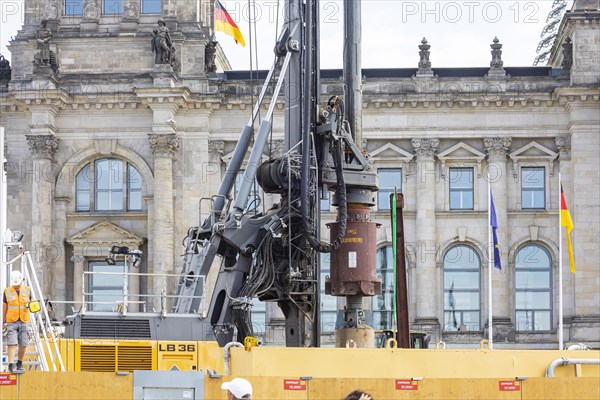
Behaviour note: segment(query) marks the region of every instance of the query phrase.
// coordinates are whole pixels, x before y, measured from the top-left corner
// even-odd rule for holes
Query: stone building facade
[[[600,192],[599,188],[600,114],[600,13],[597,0],[577,0],[563,21],[548,67],[512,68],[501,65],[501,43],[490,34],[492,60],[489,68],[437,68],[429,62],[429,46],[424,39],[419,69],[364,70],[363,91],[363,147],[380,173],[381,189],[374,219],[383,225],[378,231],[378,263],[387,293],[365,303],[376,329],[389,326],[390,223],[386,197],[395,185],[404,193],[410,314],[412,328],[429,331],[435,340],[472,346],[487,336],[488,300],[488,180],[495,200],[502,269],[493,271],[494,339],[505,347],[556,347],[558,321],[559,213],[559,174],[574,222],[573,236],[577,273],[569,274],[566,241],[563,259],[564,341],[600,346]],[[156,10],[140,0],[121,1],[119,10],[105,10],[106,1],[84,0],[81,9],[68,8],[60,0],[25,0],[25,24],[11,44],[12,78],[0,96],[0,124],[6,131],[9,216],[8,226],[25,232],[25,243],[36,255],[38,272],[49,298],[80,304],[82,300],[109,298],[120,288],[89,273],[108,270],[104,260],[111,245],[120,244],[145,253],[138,272],[178,274],[186,231],[206,216],[206,199],[216,193],[240,131],[248,119],[259,85],[243,73],[228,71],[227,59],[213,39],[210,21],[212,1],[163,0]],[[255,307],[257,325],[264,324],[266,341],[281,342],[281,313],[272,305]],[[159,17],[169,30],[174,58],[158,65],[150,43]],[[162,293],[164,281],[143,275],[129,277],[130,292],[143,295]],[[265,157],[280,153],[283,145],[283,104],[279,103],[274,121],[272,145]],[[323,71],[323,99],[343,92],[339,71]],[[322,303],[329,331],[341,302],[324,296]],[[336,217],[323,201],[323,225]],[[327,257],[323,257],[323,275],[327,274]],[[277,199],[265,198],[260,208]],[[175,279],[166,285],[172,294]],[[150,300],[148,308],[159,306]]]

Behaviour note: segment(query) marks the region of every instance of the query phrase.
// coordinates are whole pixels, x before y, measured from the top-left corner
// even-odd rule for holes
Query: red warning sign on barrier
[[[304,381],[296,379],[284,379],[284,390],[306,390],[306,381]]]
[[[15,374],[0,374],[0,385],[16,385],[17,381],[17,378]]]
[[[409,379],[396,379],[395,383],[396,389],[397,390],[418,390],[418,381],[414,381]]]
[[[499,391],[520,391],[520,382],[518,381],[509,380],[507,381],[499,381]]]

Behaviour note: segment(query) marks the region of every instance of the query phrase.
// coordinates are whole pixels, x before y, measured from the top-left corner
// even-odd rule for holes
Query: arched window
[[[142,207],[142,182],[140,174],[134,166],[119,159],[104,158],[85,165],[78,173],[76,177],[76,211],[131,211],[140,211]]]
[[[480,273],[481,261],[474,249],[465,245],[456,245],[449,249],[444,256],[443,272],[444,276],[444,331],[469,330],[480,330]]]
[[[516,315],[516,331],[549,331],[552,326],[552,318],[551,267],[552,263],[550,255],[542,246],[535,244],[528,244],[517,252],[515,261]]]
[[[394,269],[393,248],[390,244],[378,249],[376,255],[376,268],[377,275],[381,276],[382,282],[382,290],[381,294],[374,296],[372,301],[373,329],[393,329],[397,328],[393,324],[394,319],[393,315],[394,311],[393,304],[394,300]],[[407,282],[407,287],[409,287],[408,282],[408,260],[406,260]]]

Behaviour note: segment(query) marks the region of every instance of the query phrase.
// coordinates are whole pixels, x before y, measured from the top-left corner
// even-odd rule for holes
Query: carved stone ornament
[[[161,156],[172,157],[179,148],[179,143],[180,137],[174,134],[149,134],[149,141],[152,151],[155,156]]]
[[[139,17],[139,12],[138,5],[137,1],[128,0],[126,1],[125,1],[123,5],[123,9],[122,20],[125,21],[138,21]]]
[[[274,158],[279,158],[283,157],[285,151],[284,150],[284,141],[280,139],[273,141],[271,152],[271,156]]]
[[[489,45],[492,49],[491,53],[492,57],[492,59],[490,63],[490,67],[494,69],[494,68],[498,69],[503,67],[503,62],[501,58],[502,52],[501,47],[502,49],[502,44],[499,43],[499,40],[496,36],[493,40],[493,44]]]
[[[556,146],[559,151],[566,151],[570,150],[571,146],[571,142],[570,138],[562,137],[557,137],[556,136],[555,141]]]
[[[32,154],[36,158],[44,158],[53,159],[54,156],[58,148],[58,139],[52,135],[26,135],[27,143]]]
[[[573,46],[570,37],[567,37],[562,45],[563,60],[562,61],[561,66],[562,70],[566,71],[570,71],[573,64]]]
[[[210,156],[212,161],[220,161],[221,158],[224,154],[225,142],[222,140],[209,140],[208,144],[208,148]]]
[[[61,10],[61,6],[58,0],[47,0],[43,6],[42,11],[42,21],[59,21],[62,14]]]
[[[433,160],[436,152],[439,146],[439,139],[428,139],[414,138],[410,140],[418,160]]]
[[[84,0],[83,13],[83,20],[86,22],[94,22],[99,20],[100,14],[100,7],[97,2],[99,0]]]
[[[205,73],[216,73],[217,67],[215,62],[216,56],[216,50],[218,42],[213,39],[205,45]]]
[[[75,255],[71,257],[71,261],[75,263],[83,263],[85,261],[85,257],[82,255]]]
[[[509,137],[496,137],[492,138],[483,138],[485,150],[488,154],[488,159],[496,159],[505,160],[508,151],[512,143],[512,139]]]
[[[429,50],[431,47],[426,39],[427,38],[423,38],[421,42],[421,45],[418,46],[420,50],[419,52],[420,58],[419,64],[418,65],[419,69],[430,69],[432,64],[429,58],[430,56],[430,52]]]
[[[11,80],[11,71],[10,62],[2,55],[0,55],[0,82],[7,82]]]

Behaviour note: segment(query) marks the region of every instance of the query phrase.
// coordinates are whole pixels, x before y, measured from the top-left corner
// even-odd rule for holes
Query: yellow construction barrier
[[[356,388],[369,392],[375,400],[398,399],[499,399],[544,400],[548,399],[565,400],[596,400],[600,398],[600,381],[597,377],[527,378],[521,381],[515,377],[497,378],[435,378],[418,380],[393,378],[326,378],[246,376],[253,384],[253,400],[295,400],[330,400],[341,399]],[[15,385],[0,385],[0,400],[23,400],[27,399],[44,400],[97,399],[101,400],[118,399],[133,399],[133,374],[119,374],[103,372],[30,372],[18,377]],[[226,400],[227,394],[221,388],[222,382],[232,377],[210,378],[204,375],[204,394],[197,398]]]

